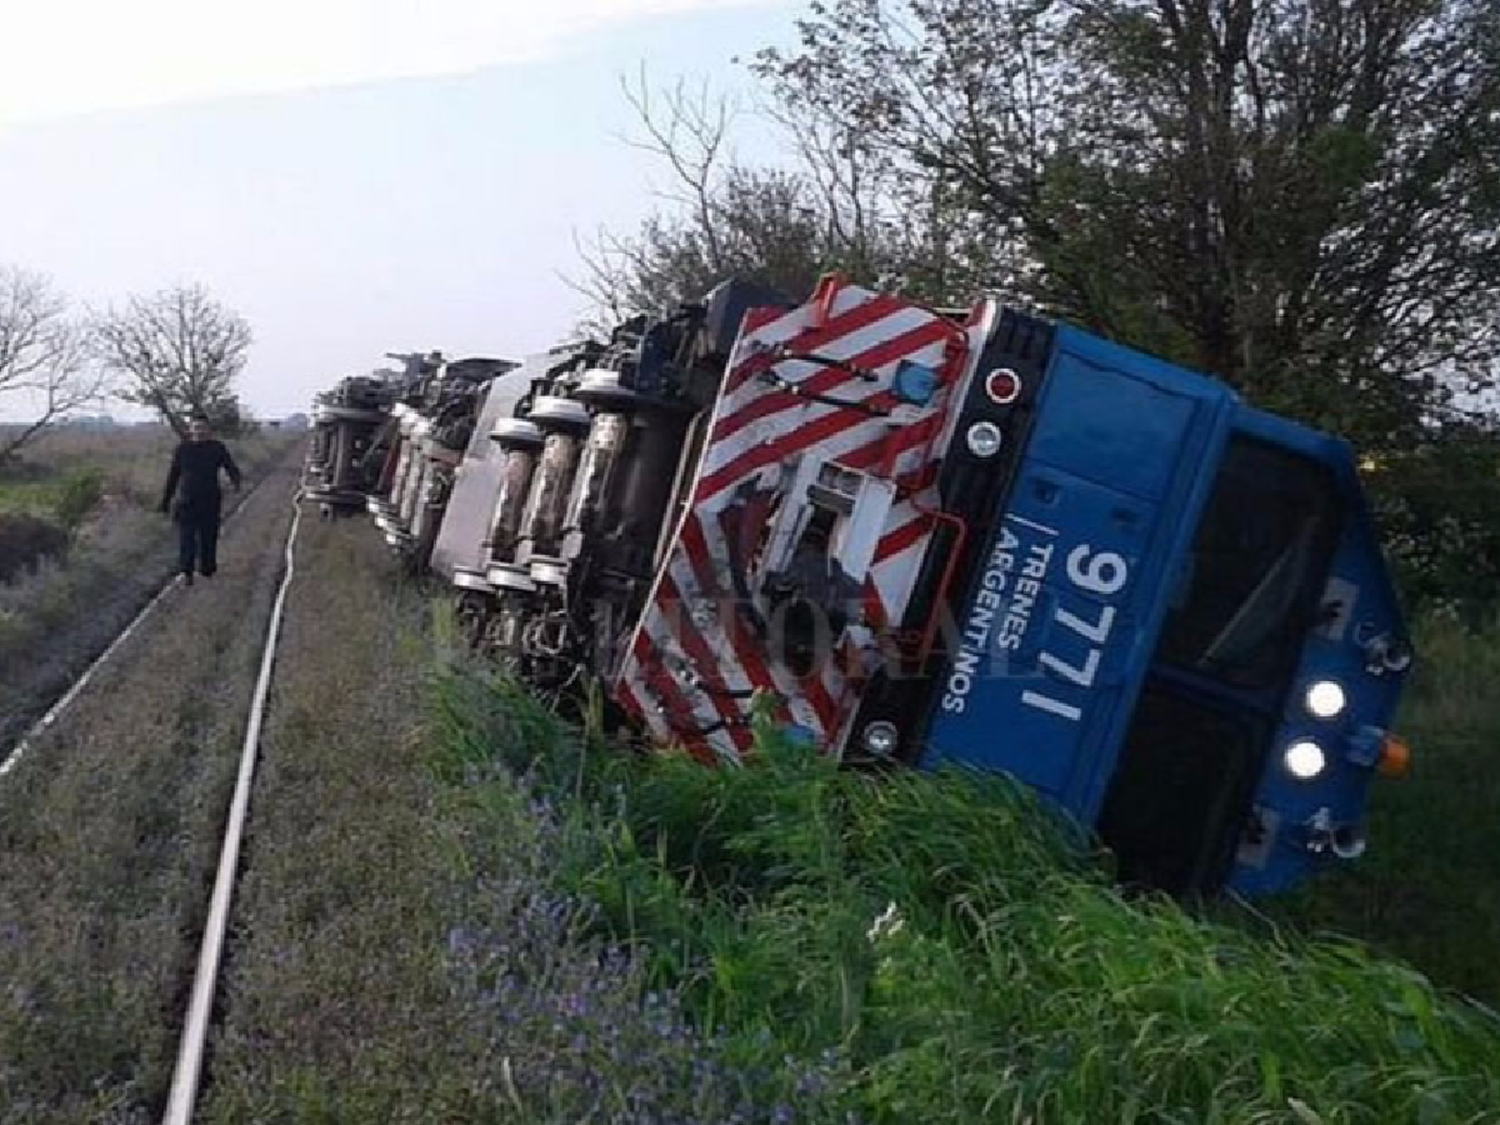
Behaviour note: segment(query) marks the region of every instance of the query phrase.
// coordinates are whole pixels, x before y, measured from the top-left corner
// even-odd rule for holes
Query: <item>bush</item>
[[[91,465],[76,467],[69,470],[58,483],[54,508],[60,521],[69,528],[76,527],[98,504],[103,494],[104,476],[100,468]]]
[[[1384,544],[1403,596],[1414,611],[1455,605],[1470,613],[1491,604],[1500,585],[1500,435],[1480,429],[1449,426],[1449,432],[1425,444],[1397,453],[1385,453],[1369,462],[1365,483],[1382,532]]]
[[[52,520],[22,512],[8,513],[0,512],[0,583],[8,583],[27,571],[33,569],[44,559],[61,557],[68,545],[68,534]]]

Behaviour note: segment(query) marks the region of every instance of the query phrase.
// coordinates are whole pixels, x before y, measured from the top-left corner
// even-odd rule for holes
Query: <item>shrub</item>
[[[86,465],[70,469],[58,483],[54,508],[58,518],[68,528],[76,527],[98,504],[103,494],[104,474],[98,466]]]
[[[0,583],[8,583],[29,570],[33,570],[43,559],[60,557],[67,549],[68,533],[53,521],[24,512],[0,513]]]

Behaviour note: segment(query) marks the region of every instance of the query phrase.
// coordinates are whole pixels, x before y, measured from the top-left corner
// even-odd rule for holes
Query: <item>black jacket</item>
[[[175,491],[178,495],[179,509],[217,511],[220,500],[219,471],[224,469],[238,490],[241,483],[241,472],[226,447],[217,439],[208,439],[200,442],[184,441],[177,446],[165,485],[161,505],[163,512],[169,509]]]

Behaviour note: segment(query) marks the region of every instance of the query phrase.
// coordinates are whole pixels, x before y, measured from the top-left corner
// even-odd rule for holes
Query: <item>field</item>
[[[1205,912],[1116,890],[1104,858],[1004,781],[960,775],[869,780],[810,760],[763,729],[759,759],[743,771],[710,771],[680,758],[628,754],[592,720],[577,728],[558,721],[506,679],[459,654],[440,591],[404,578],[364,520],[303,523],[199,1119],[216,1123],[413,1121],[574,1122],[1500,1122],[1500,1017],[1467,997],[1496,1000],[1497,789],[1487,778],[1500,761],[1500,711],[1485,690],[1500,667],[1500,629],[1432,618],[1422,626],[1424,665],[1402,725],[1417,749],[1416,776],[1378,790],[1368,860],[1287,902]],[[169,608],[0,791],[0,981],[0,1111],[1,1122],[148,1121],[159,1117],[196,934],[290,492],[291,466],[282,464],[233,530],[223,584],[173,592]]]
[[[174,570],[175,548],[172,524],[156,511],[174,440],[158,427],[123,427],[109,430],[56,429],[26,448],[19,461],[0,467],[0,747],[11,742],[94,657]],[[275,434],[230,443],[250,487],[289,449],[288,438]]]

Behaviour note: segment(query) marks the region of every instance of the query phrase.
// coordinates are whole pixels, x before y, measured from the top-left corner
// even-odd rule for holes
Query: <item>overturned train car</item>
[[[848,763],[958,764],[1008,772],[1099,833],[1118,855],[1124,878],[1180,892],[1282,890],[1327,861],[1360,854],[1364,805],[1373,776],[1400,773],[1408,751],[1388,730],[1412,654],[1346,443],[1248,407],[1221,383],[1077,331],[983,301],[962,312],[935,310],[828,278],[801,304],[731,282],[669,316],[621,324],[610,340],[543,355],[487,381],[431,558],[454,587],[471,641],[545,691],[595,677],[632,724],[709,762],[732,761],[751,751],[751,702],[761,698],[788,731]]]
[[[491,381],[517,365],[513,361],[478,357],[446,362],[438,352],[427,356],[399,356],[407,362],[399,392],[387,415],[380,437],[372,448],[365,505],[392,549],[414,570],[427,568],[455,475]]]
[[[368,376],[345,378],[331,390],[319,396],[312,409],[312,433],[301,492],[305,498],[319,505],[324,517],[363,507],[369,483],[365,469],[366,458],[378,439],[393,400],[394,389],[383,379]]]

